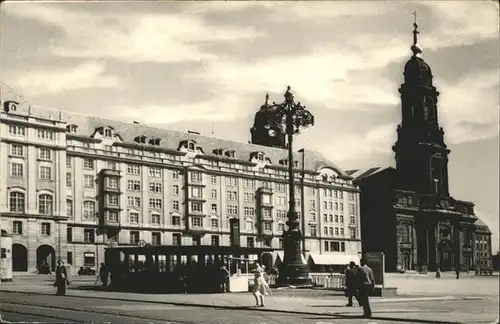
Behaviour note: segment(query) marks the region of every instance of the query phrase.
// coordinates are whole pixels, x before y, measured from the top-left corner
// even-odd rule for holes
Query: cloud
[[[69,69],[61,69],[57,70],[44,68],[30,69],[26,74],[16,74],[11,71],[7,71],[2,78],[15,88],[21,88],[27,95],[32,96],[62,93],[71,90],[95,88],[113,88],[121,86],[121,81],[118,77],[104,74],[105,68],[105,64],[101,62],[90,61]]]
[[[51,49],[53,54],[65,57],[94,58],[103,58],[133,62],[180,62],[218,59],[217,56],[199,50],[197,43],[209,41],[218,42],[241,41],[260,36],[253,27],[227,28],[203,24],[200,18],[194,14],[162,13],[152,11],[151,13],[138,13],[128,12],[119,16],[109,13],[94,13],[78,10],[70,10],[71,6],[64,7],[51,4],[33,4],[27,5],[11,4],[6,6],[6,13],[23,18],[36,19],[43,23],[52,25],[62,28],[66,35],[66,41],[62,44],[52,44]]]
[[[451,83],[443,80],[442,85],[439,86],[441,93],[438,104],[438,115],[442,124],[446,131],[446,140],[450,143],[459,143],[498,136],[500,131],[499,126],[499,104],[500,100],[498,90],[499,82],[498,71],[483,71],[472,73],[455,83]]]

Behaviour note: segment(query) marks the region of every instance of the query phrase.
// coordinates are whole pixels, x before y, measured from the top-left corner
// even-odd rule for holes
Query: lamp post
[[[283,130],[287,136],[289,192],[289,210],[287,215],[288,221],[287,220],[288,229],[283,233],[284,249],[284,266],[281,271],[278,279],[280,284],[284,285],[305,286],[310,286],[310,282],[307,265],[302,262],[301,240],[303,236],[301,232],[296,208],[295,193],[295,181],[293,151],[293,135],[300,133],[300,128],[304,128],[314,124],[314,116],[299,103],[294,101],[294,96],[291,89],[289,85],[284,95],[285,101],[279,104],[273,103],[270,108],[273,108],[274,113],[269,117],[268,125]]]
[[[301,153],[301,159],[302,157],[301,166],[301,187],[300,185],[301,191],[300,190],[301,195],[301,224],[303,233],[302,240],[302,252],[304,253],[306,252],[305,237],[306,228],[305,215],[305,149],[302,148],[297,152]]]

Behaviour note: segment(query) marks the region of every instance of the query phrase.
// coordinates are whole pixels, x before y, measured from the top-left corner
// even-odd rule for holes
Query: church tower
[[[406,184],[406,188],[423,194],[433,194],[449,197],[448,174],[448,154],[450,153],[444,141],[444,130],[439,126],[437,106],[439,93],[433,85],[432,80],[433,76],[429,65],[420,57],[422,50],[417,44],[419,31],[415,18],[413,36],[413,44],[411,48],[413,55],[404,67],[404,81],[399,90],[401,97],[402,120],[397,129],[398,140],[393,147],[396,159],[396,168],[402,183]]]
[[[270,127],[268,124],[269,119],[272,117],[275,112],[275,108],[269,105],[269,94],[266,94],[266,99],[264,105],[262,105],[259,111],[255,114],[254,125],[250,130],[251,134],[251,143],[254,144],[272,147],[286,148],[285,143],[285,135],[280,128],[276,128]]]

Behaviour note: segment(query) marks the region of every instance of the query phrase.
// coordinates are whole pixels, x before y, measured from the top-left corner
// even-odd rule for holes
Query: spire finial
[[[413,36],[413,44],[411,47],[411,49],[415,57],[416,56],[422,53],[422,49],[417,45],[418,41],[418,39],[417,35],[419,34],[417,20],[417,12],[415,11],[412,13],[414,17],[414,22],[413,27],[414,25]]]
[[[267,107],[269,100],[269,94],[267,91],[265,98],[265,104]]]

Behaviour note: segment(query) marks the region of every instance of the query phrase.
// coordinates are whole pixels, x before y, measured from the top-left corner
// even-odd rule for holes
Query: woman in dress
[[[54,286],[58,288],[57,289],[56,295],[65,295],[66,291],[66,285],[70,283],[69,282],[67,278],[67,273],[66,269],[62,260],[58,260],[58,265],[56,269],[56,280],[54,284]]]
[[[254,270],[254,281],[253,294],[255,298],[256,302],[256,307],[264,307],[264,296],[271,294],[271,291],[269,286],[265,280],[264,275],[264,269],[258,262],[255,263],[256,267]]]

